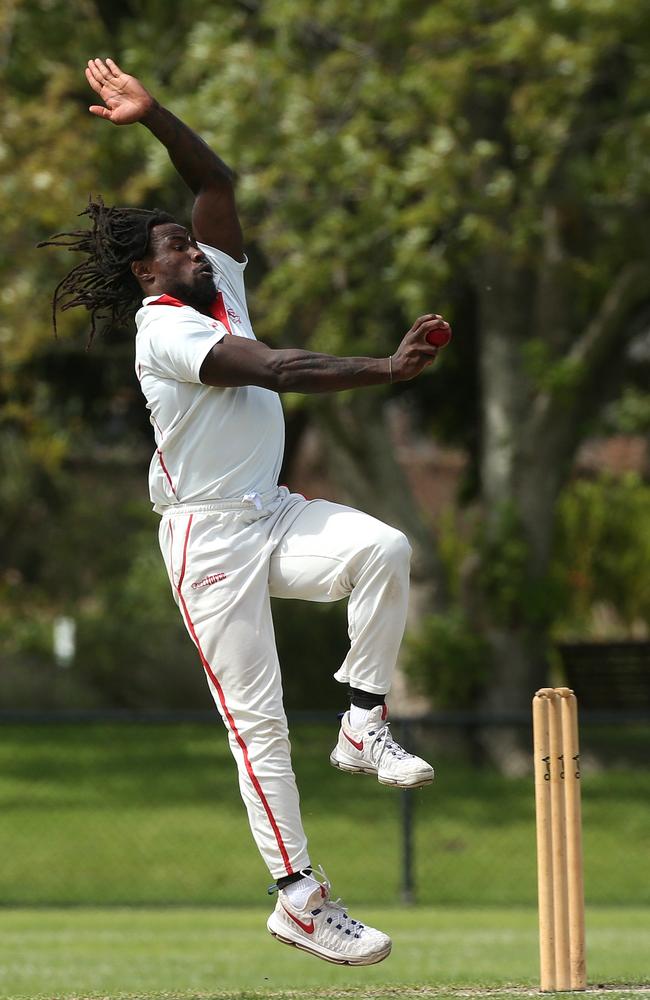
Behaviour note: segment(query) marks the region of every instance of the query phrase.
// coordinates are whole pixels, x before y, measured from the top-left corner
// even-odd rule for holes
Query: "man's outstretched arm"
[[[272,349],[259,341],[236,336],[226,336],[210,350],[200,369],[201,383],[217,387],[233,387],[254,385],[280,392],[316,393],[337,391],[412,379],[435,360],[439,348],[426,339],[437,334],[451,335],[449,325],[438,314],[428,314],[418,318],[390,358],[350,357],[339,357],[296,349]]]
[[[123,72],[113,60],[90,59],[86,71],[86,77],[91,87],[104,101],[104,105],[92,105],[89,111],[118,125],[142,122],[166,148],[174,166],[195,197],[192,215],[193,234],[197,240],[223,250],[238,261],[243,260],[243,238],[235,202],[232,172],[198,135],[168,110],[160,105],[136,78]]]

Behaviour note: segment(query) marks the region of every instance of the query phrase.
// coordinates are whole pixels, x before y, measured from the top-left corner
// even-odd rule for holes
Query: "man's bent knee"
[[[249,763],[256,763],[268,756],[290,757],[290,744],[286,716],[255,715],[251,713],[245,718],[240,717],[236,732],[230,731],[230,740],[231,748],[235,756],[243,749],[242,744],[246,747]]]
[[[412,548],[405,534],[398,530],[385,526],[385,529],[378,540],[378,546],[384,558],[388,564],[396,568],[409,568],[412,551]]]

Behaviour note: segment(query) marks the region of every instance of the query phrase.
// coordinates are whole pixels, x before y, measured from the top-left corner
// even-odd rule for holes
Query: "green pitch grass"
[[[192,908],[154,909],[0,909],[0,994],[4,1000],[23,998],[86,998],[160,1000],[275,998],[281,997],[362,1000],[413,1000],[426,997],[521,996],[537,992],[537,935],[535,910],[528,908],[461,909],[457,908],[362,909],[363,918],[390,932],[394,940],[393,954],[379,966],[353,969],[333,966],[274,942],[264,927],[269,908]],[[650,995],[648,953],[650,910],[605,907],[588,912],[588,960],[591,989],[606,1000]]]
[[[0,903],[7,905],[111,904],[264,905],[269,876],[253,844],[238,790],[235,769],[220,722],[210,725],[101,724],[0,726]],[[414,809],[414,871],[417,903],[433,906],[534,906],[536,901],[535,829],[532,775],[510,780],[487,768],[473,768],[451,744],[427,746],[437,767],[436,781],[428,788],[402,794],[365,776],[347,775],[330,767],[328,758],[336,728],[335,718],[331,727],[292,726],[293,754],[312,859],[324,866],[337,892],[354,904],[393,905],[400,902],[402,855],[400,813],[406,796]],[[587,732],[583,795],[586,898],[589,905],[650,906],[650,880],[644,877],[650,854],[650,771],[622,763],[619,746],[590,750]],[[647,728],[636,733],[622,732],[627,749],[637,744],[647,758]]]
[[[510,780],[486,768],[474,769],[451,746],[431,747],[439,771],[433,787],[409,793],[414,810],[417,907],[398,909],[401,858],[400,817],[404,796],[367,779],[342,774],[328,765],[334,728],[294,727],[292,741],[304,815],[314,860],[322,863],[354,912],[392,934],[395,944],[392,956],[379,966],[354,970],[333,966],[274,942],[264,926],[272,901],[264,894],[269,877],[251,841],[222,727],[202,725],[81,725],[3,726],[0,730],[0,905],[0,998],[175,1000],[273,998],[376,1000],[481,996],[517,997],[537,991],[535,842],[532,776]],[[647,817],[650,774],[618,756],[618,744],[611,743],[607,757],[594,755],[584,782],[585,862],[590,983],[616,985],[598,993],[608,1000],[648,996],[650,976],[650,883],[644,878],[650,846]],[[647,733],[638,732],[646,754]]]

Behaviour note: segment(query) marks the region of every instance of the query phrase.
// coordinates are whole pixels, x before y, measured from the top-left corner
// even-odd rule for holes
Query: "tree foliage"
[[[523,609],[528,616],[540,615],[551,620],[553,641],[622,641],[645,636],[650,615],[650,489],[635,473],[621,477],[605,476],[594,479],[574,479],[563,489],[558,504],[550,572],[536,593],[528,593],[524,602],[519,599],[518,588],[525,585],[525,550],[515,526],[506,519],[501,524],[502,557],[496,561],[492,552],[481,564],[497,563],[494,573],[485,583],[491,597],[491,619],[497,621]],[[407,642],[407,669],[416,686],[432,698],[437,707],[466,708],[473,706],[491,682],[486,645],[476,618],[461,610],[464,571],[472,552],[481,551],[481,525],[464,524],[449,511],[443,520],[441,538],[445,570],[456,606],[450,613],[426,615],[417,634]]]
[[[564,493],[560,504],[554,562],[554,572],[563,591],[562,611],[556,616],[555,633],[566,638],[589,635],[599,638],[619,638],[643,631],[650,619],[650,579],[647,569],[650,564],[650,488],[641,482],[637,475],[629,474],[619,479],[609,477],[574,482]],[[601,625],[595,613],[599,608],[605,620]]]
[[[249,246],[253,314],[259,336],[337,354],[390,354],[417,313],[443,310],[455,324],[455,341],[428,376],[392,391],[424,430],[462,444],[472,459],[466,489],[483,520],[471,617],[522,693],[539,676],[543,659],[531,653],[552,623],[548,587],[556,502],[579,443],[627,380],[626,344],[643,326],[632,321],[647,306],[649,237],[645,220],[650,193],[650,10],[643,4],[605,0],[390,0],[365,6],[337,0],[225,0],[216,4],[151,0],[144,11],[126,0],[13,0],[0,23],[0,61],[4,87],[0,201],[4,223],[0,295],[0,448],[17,471],[1,489],[13,495],[0,534],[4,568],[25,575],[35,547],[18,541],[21,531],[65,498],[63,480],[80,457],[146,464],[148,429],[131,372],[131,331],[114,331],[85,356],[86,317],[66,315],[58,344],[52,344],[48,296],[68,263],[55,253],[33,250],[37,241],[69,226],[92,192],[111,202],[159,205],[187,219],[191,202],[161,149],[143,127],[114,129],[88,115],[83,65],[90,54],[112,54],[205,137],[239,173],[238,197]],[[331,473],[341,477],[341,492],[408,530],[416,544],[415,580],[429,585],[427,600],[442,614],[454,596],[443,586],[437,534],[387,452],[389,389],[316,400],[290,398],[288,408],[304,407],[330,441]],[[491,607],[495,578],[509,594],[507,615]],[[75,594],[68,563],[52,606]],[[634,414],[643,411],[645,394],[636,387]],[[535,662],[528,674],[512,666],[520,659]],[[495,690],[507,682],[495,665]]]

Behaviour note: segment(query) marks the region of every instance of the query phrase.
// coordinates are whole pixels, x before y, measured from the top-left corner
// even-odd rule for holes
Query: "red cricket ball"
[[[439,348],[445,347],[450,341],[452,336],[451,329],[447,327],[448,328],[437,328],[431,331],[426,334],[426,341],[430,344]]]

